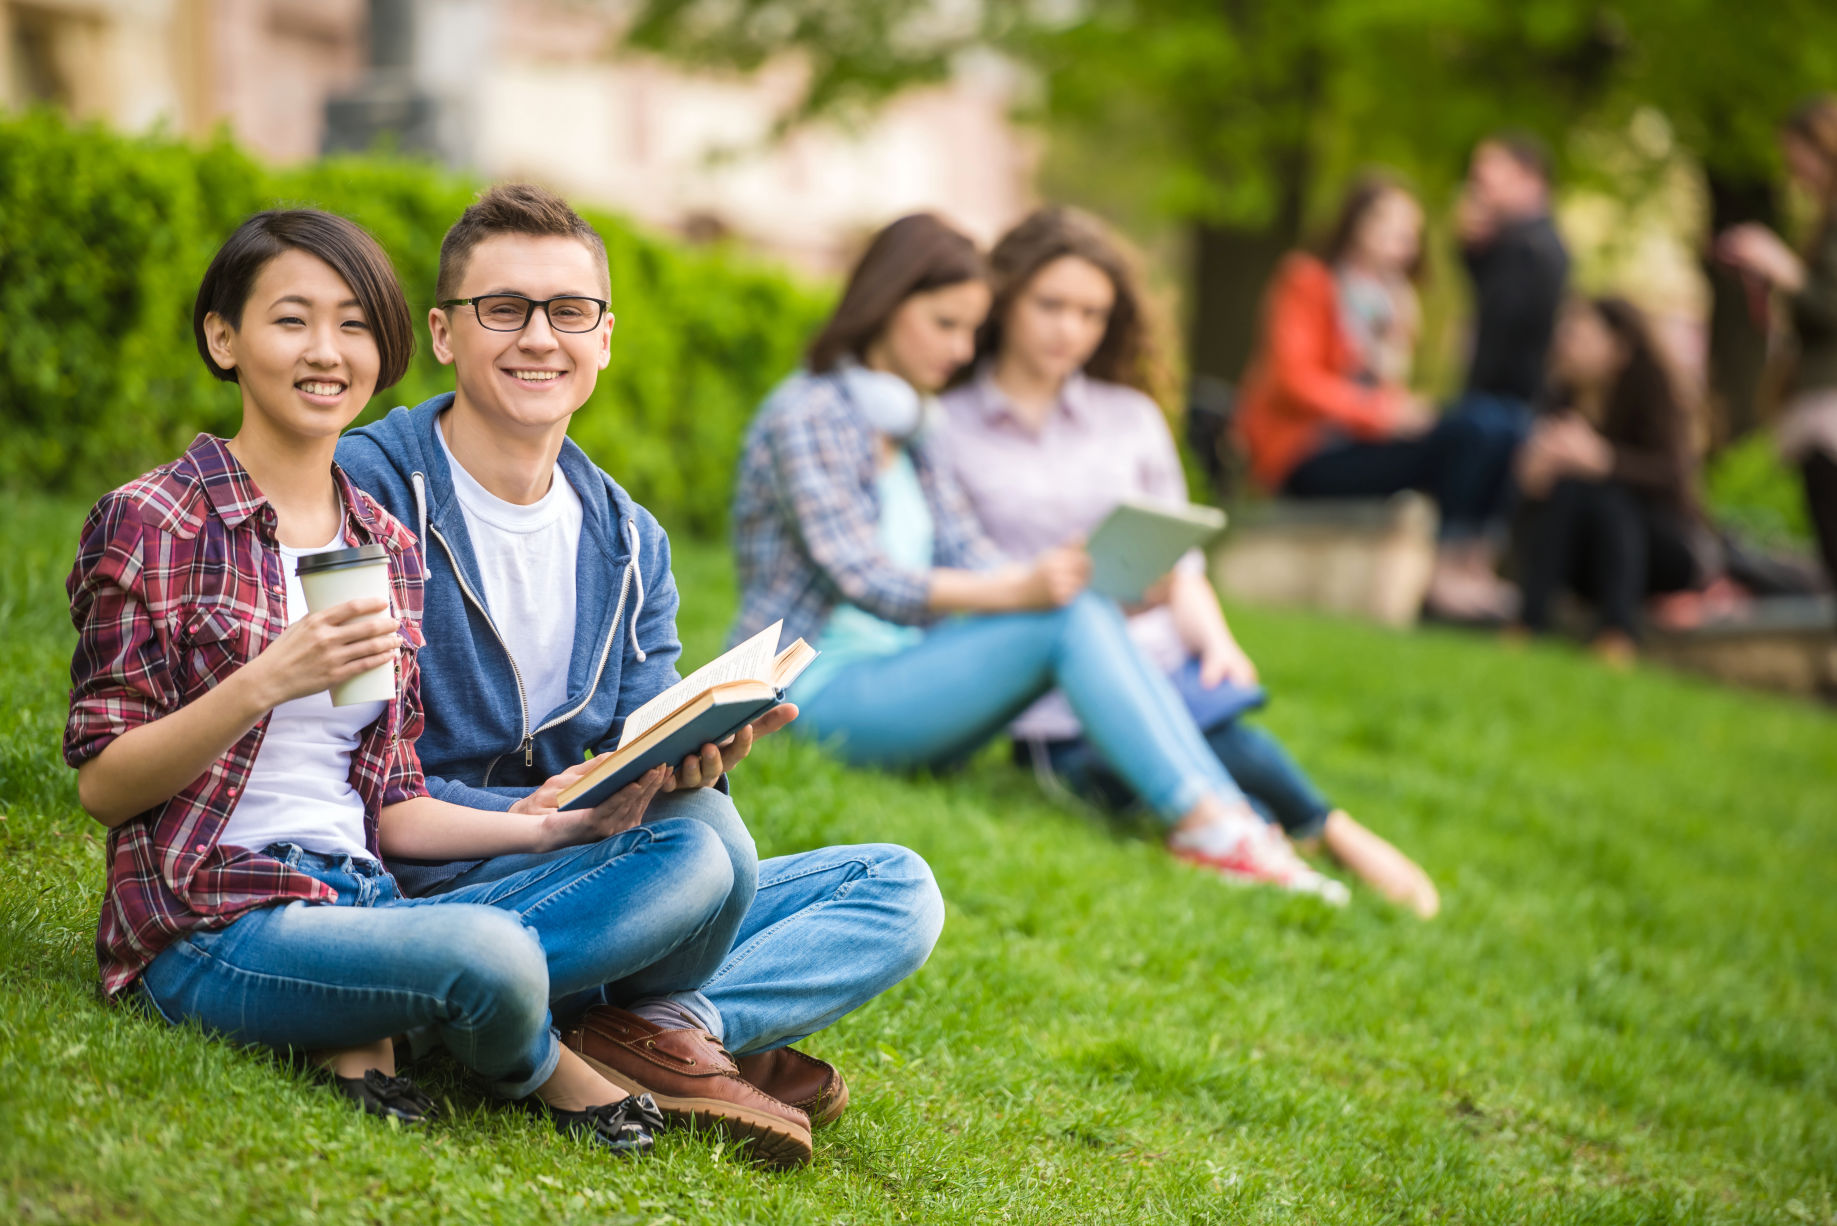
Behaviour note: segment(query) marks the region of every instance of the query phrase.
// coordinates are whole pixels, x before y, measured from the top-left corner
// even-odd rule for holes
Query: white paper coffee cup
[[[379,598],[388,601],[391,594],[389,559],[385,546],[374,544],[303,555],[295,565],[309,612],[318,612],[356,598]],[[357,703],[392,700],[395,695],[395,660],[390,660],[334,685],[330,691],[333,706],[340,707]]]

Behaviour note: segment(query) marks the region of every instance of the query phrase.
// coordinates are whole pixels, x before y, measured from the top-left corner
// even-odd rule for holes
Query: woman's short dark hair
[[[1335,219],[1318,251],[1321,260],[1330,266],[1336,266],[1347,257],[1368,214],[1385,199],[1394,194],[1414,200],[1414,194],[1402,180],[1389,172],[1375,170],[1362,173],[1348,188]],[[1425,271],[1425,249],[1419,242],[1416,255],[1405,273],[1411,281],[1420,281]]]
[[[1099,269],[1110,282],[1115,296],[1104,335],[1084,368],[1091,377],[1132,387],[1158,399],[1166,392],[1166,379],[1153,342],[1147,305],[1133,261],[1120,242],[1097,217],[1070,207],[1056,206],[1037,209],[1001,238],[990,253],[992,307],[977,335],[977,360],[989,359],[999,353],[1007,313],[1042,269],[1062,257],[1078,257]]]
[[[844,356],[863,357],[868,346],[880,335],[900,305],[914,295],[962,283],[987,280],[988,268],[974,241],[932,213],[918,213],[901,218],[878,231],[857,264],[830,319],[811,344],[807,356],[808,368],[815,373],[827,372]]]
[[[238,329],[256,278],[269,262],[290,249],[304,252],[328,263],[348,285],[374,335],[379,355],[378,390],[392,385],[403,377],[414,349],[414,332],[406,300],[389,257],[369,233],[346,218],[317,209],[264,210],[248,219],[220,247],[201,281],[193,309],[194,340],[207,367],[219,380],[238,382],[236,369],[220,367],[210,354],[203,321],[213,312]]]

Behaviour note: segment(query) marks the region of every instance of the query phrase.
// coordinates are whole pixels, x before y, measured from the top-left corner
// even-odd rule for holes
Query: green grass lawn
[[[806,1044],[848,1073],[855,1105],[799,1173],[766,1174],[705,1138],[666,1135],[651,1162],[621,1165],[486,1103],[450,1070],[427,1078],[457,1117],[421,1136],[364,1118],[277,1061],[97,1003],[92,943],[102,874],[100,829],[82,814],[58,751],[70,639],[63,592],[80,506],[0,498],[9,541],[0,568],[0,1220],[165,1223],[878,1222],[1837,1222],[1837,722],[1827,713],[1661,675],[1614,676],[1563,650],[1510,653],[1479,639],[1429,633],[1407,636],[1302,616],[1240,610],[1235,621],[1276,695],[1265,718],[1340,803],[1420,857],[1443,889],[1444,915],[1425,925],[1358,891],[1350,909],[1224,886],[1171,862],[1151,843],[1049,802],[993,752],[956,776],[918,781],[847,772],[783,737],[759,750],[734,783],[763,855],[861,839],[901,841],[929,857],[950,907],[938,952],[915,979]],[[717,646],[733,595],[722,548],[677,542],[686,638],[697,660]]]

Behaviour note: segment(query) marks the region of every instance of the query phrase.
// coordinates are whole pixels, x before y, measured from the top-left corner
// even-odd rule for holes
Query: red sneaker
[[[1288,891],[1313,895],[1333,906],[1346,906],[1351,894],[1345,885],[1314,870],[1282,839],[1262,823],[1242,822],[1217,822],[1191,830],[1175,830],[1167,840],[1168,850],[1178,859],[1207,870],[1234,884],[1271,885]]]

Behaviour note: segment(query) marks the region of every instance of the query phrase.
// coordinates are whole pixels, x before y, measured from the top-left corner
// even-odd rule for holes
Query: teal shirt
[[[895,654],[917,644],[925,634],[922,627],[896,624],[877,617],[847,602],[834,608],[814,645],[820,654],[787,694],[793,702],[808,701],[842,669],[863,660]],[[906,450],[900,449],[891,463],[878,472],[876,486],[880,512],[877,528],[878,541],[888,561],[905,571],[922,572],[931,570],[934,554],[934,524],[915,465]]]

